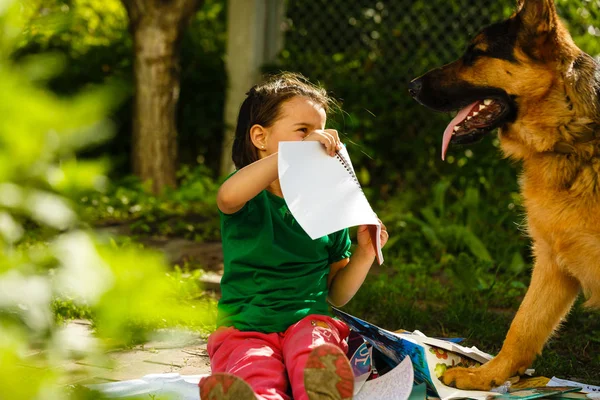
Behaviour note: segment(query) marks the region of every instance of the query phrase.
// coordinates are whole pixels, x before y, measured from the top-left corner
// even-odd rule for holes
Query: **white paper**
[[[198,384],[201,378],[209,375],[181,375],[177,373],[165,373],[163,374],[153,374],[147,375],[139,379],[99,384],[94,384],[86,385],[88,388],[102,392],[106,397],[113,398],[125,398],[129,397],[147,395],[149,399],[153,396],[169,396],[169,399],[176,400],[199,400],[199,389]]]
[[[421,340],[422,343],[426,344],[463,355],[481,363],[485,363],[489,361],[494,357],[488,354],[483,352],[475,347],[468,348],[449,341],[426,337]]]
[[[420,345],[423,347],[432,382],[441,400],[460,399],[488,399],[501,394],[496,392],[476,391],[461,390],[444,385],[433,373],[437,363],[443,362],[445,364],[453,359],[457,362],[460,362],[460,356],[465,356],[481,363],[484,363],[492,359],[492,356],[483,352],[476,348],[466,348],[455,343],[444,340],[427,337],[421,331],[415,331],[412,333],[398,333],[387,331],[391,334]],[[447,361],[437,359],[429,350],[430,345],[439,348],[458,354],[457,355],[447,354]]]
[[[355,400],[407,400],[413,388],[414,372],[412,363],[409,357],[405,357],[403,361],[394,368],[383,375],[375,379],[366,382],[358,393],[354,397]]]
[[[400,333],[386,330],[389,334],[404,338],[414,339],[416,343],[425,344],[436,347],[463,355],[481,363],[482,364],[491,360],[493,356],[480,350],[474,346],[468,348],[447,340],[432,338],[427,336],[418,330],[411,332],[406,332]]]
[[[600,386],[595,386],[568,380],[562,379],[556,377],[552,377],[552,379],[548,382],[547,386],[550,387],[565,386],[578,387],[582,388],[581,392],[586,393],[595,393],[600,394]]]
[[[299,224],[313,240],[349,227],[360,225],[371,225],[376,228],[377,256],[379,263],[384,262],[379,243],[381,226],[359,184],[346,149],[342,148],[335,157],[329,156],[320,142],[309,141],[309,142],[279,142],[278,167],[279,178],[284,198],[290,211]]]

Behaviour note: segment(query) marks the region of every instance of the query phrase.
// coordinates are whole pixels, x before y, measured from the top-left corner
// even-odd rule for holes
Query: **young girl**
[[[342,147],[336,130],[325,129],[327,111],[331,102],[324,90],[312,85],[299,75],[284,73],[252,88],[240,109],[233,148],[233,160],[237,169],[223,184],[218,193],[217,202],[220,212],[225,271],[221,283],[222,295],[218,307],[218,329],[209,337],[208,346],[212,375],[200,382],[201,399],[262,400],[298,400],[352,399],[354,374],[345,355],[349,330],[344,323],[331,317],[328,302],[336,306],[343,306],[353,297],[363,282],[375,258],[367,226],[358,227],[356,252],[350,257],[351,240],[346,229],[312,241],[290,214],[283,197],[278,177],[278,146],[281,141],[319,141],[331,157]],[[384,226],[381,236],[382,245],[387,242],[388,234]]]

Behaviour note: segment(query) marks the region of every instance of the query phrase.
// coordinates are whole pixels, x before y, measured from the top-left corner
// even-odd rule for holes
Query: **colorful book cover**
[[[465,348],[453,342],[427,337],[420,333],[396,333],[388,331],[344,312],[336,308],[332,308],[335,315],[349,325],[351,329],[360,335],[373,346],[373,358],[379,352],[392,369],[405,359],[403,358],[409,357],[414,367],[414,383],[418,385],[422,383],[426,384],[430,395],[436,395],[443,400],[464,398],[481,399],[486,399],[492,396],[498,396],[498,393],[479,391],[463,391],[443,385],[439,379],[447,368],[458,366],[468,367],[481,365],[481,363],[491,359],[490,355],[484,353],[475,348]]]

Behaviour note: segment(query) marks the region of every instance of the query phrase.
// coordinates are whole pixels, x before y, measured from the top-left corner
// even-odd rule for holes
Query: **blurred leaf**
[[[72,2],[53,1],[49,3],[17,4],[0,16],[0,183],[0,366],[1,397],[15,400],[40,398],[73,399],[93,398],[89,392],[69,390],[61,383],[70,372],[61,368],[73,357],[92,357],[101,362],[103,349],[118,344],[129,344],[144,339],[153,329],[186,325],[199,330],[214,324],[214,303],[181,297],[180,287],[169,278],[164,257],[131,242],[123,244],[96,238],[93,233],[79,230],[84,225],[78,216],[80,196],[89,196],[94,207],[110,207],[111,199],[97,190],[107,188],[107,162],[78,159],[76,152],[101,143],[112,135],[113,125],[106,117],[128,94],[128,85],[112,80],[67,95],[55,93],[46,87],[47,79],[56,74],[60,67],[57,57],[44,56],[8,58],[19,35],[49,35],[64,27],[61,18],[42,18],[46,12],[68,12],[71,4],[90,9],[108,11],[117,3],[77,0]],[[97,337],[84,340],[75,338],[60,322],[69,315],[92,318]],[[205,181],[190,183],[190,190],[204,188],[206,197],[212,195],[214,184]],[[111,23],[109,17],[85,27],[99,32]],[[26,31],[22,27],[27,15],[34,20]],[[117,199],[125,205],[130,200],[122,194]]]
[[[444,207],[445,203],[446,192],[450,186],[450,182],[446,180],[441,181],[436,183],[433,187],[433,203],[440,214],[444,215],[445,211]]]
[[[475,256],[479,259],[485,261],[492,261],[492,258],[483,242],[466,227],[463,232],[464,243],[473,254]]]
[[[508,270],[512,272],[516,275],[520,274],[525,270],[526,266],[526,264],[521,255],[519,251],[515,252],[514,253],[508,269]]]

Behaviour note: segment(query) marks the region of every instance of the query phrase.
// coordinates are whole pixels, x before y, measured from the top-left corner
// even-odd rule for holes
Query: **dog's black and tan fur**
[[[501,384],[514,374],[522,374],[542,351],[544,344],[566,315],[580,292],[587,298],[587,306],[600,308],[600,65],[577,47],[560,19],[551,0],[526,0],[518,3],[516,13],[507,20],[485,28],[476,36],[460,60],[431,71],[410,83],[410,93],[422,104],[438,111],[451,111],[485,99],[493,105],[483,119],[475,117],[455,132],[450,143],[466,143],[498,127],[501,147],[505,155],[522,162],[521,190],[526,210],[528,232],[532,239],[535,262],[530,287],[512,323],[500,353],[491,361],[479,368],[450,368],[442,378],[444,383],[466,389],[487,389]]]

